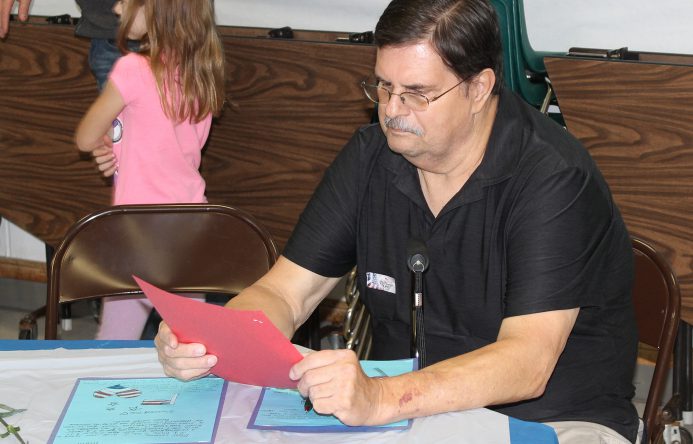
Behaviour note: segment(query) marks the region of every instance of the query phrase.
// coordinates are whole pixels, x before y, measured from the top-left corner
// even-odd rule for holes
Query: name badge
[[[396,293],[396,284],[395,279],[389,276],[371,272],[366,272],[366,283],[368,288],[370,288],[385,291],[394,294]]]

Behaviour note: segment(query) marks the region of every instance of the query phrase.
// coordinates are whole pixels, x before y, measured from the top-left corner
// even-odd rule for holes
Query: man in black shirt
[[[378,49],[374,77],[362,83],[367,96],[378,103],[380,124],[360,128],[331,165],[301,217],[281,259],[267,275],[228,304],[233,308],[262,309],[289,338],[342,276],[356,264],[360,293],[372,316],[373,360],[410,357],[412,280],[406,264],[408,239],[423,240],[431,263],[425,273],[424,304],[426,368],[394,378],[366,378],[351,351],[319,351],[294,366],[290,375],[318,413],[333,414],[349,425],[382,424],[402,419],[486,406],[520,419],[548,422],[558,431],[560,443],[636,442],[639,420],[630,401],[637,340],[630,292],[633,273],[630,239],[605,181],[586,150],[575,139],[501,86],[501,45],[495,13],[486,0],[394,0],[382,15],[374,33]],[[181,344],[164,324],[156,341],[166,373],[184,379],[206,374],[216,361],[200,344]]]

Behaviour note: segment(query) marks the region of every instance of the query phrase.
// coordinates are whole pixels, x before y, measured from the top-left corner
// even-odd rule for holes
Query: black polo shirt
[[[426,243],[431,264],[424,275],[424,310],[427,363],[432,363],[474,350],[495,341],[504,317],[580,307],[579,317],[542,397],[493,409],[520,419],[538,421],[581,420],[604,424],[633,441],[637,432],[637,414],[630,401],[634,392],[632,379],[637,351],[637,336],[631,300],[633,262],[629,236],[606,183],[586,149],[566,131],[524,103],[513,92],[502,91],[493,129],[483,160],[467,182],[434,218],[424,199],[415,167],[388,147],[386,138],[377,124],[359,129],[334,161],[305,209],[283,254],[293,262],[323,276],[340,277],[357,264],[359,291],[372,316],[373,359],[396,359],[410,356],[411,320],[411,274],[407,267],[406,240],[419,237]]]

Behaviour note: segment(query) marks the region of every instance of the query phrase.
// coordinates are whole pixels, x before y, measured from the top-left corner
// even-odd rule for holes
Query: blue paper
[[[264,388],[259,399],[247,428],[255,429],[276,430],[299,432],[366,432],[408,429],[411,425],[411,420],[405,420],[381,426],[363,426],[355,427],[345,425],[334,416],[317,414],[314,410],[306,412],[304,406],[304,399],[296,389],[284,389]],[[384,361],[361,361],[361,366],[367,376],[376,377],[395,376],[412,371],[415,364],[413,358],[404,360]]]
[[[49,444],[76,444],[97,442],[101,444],[145,444],[167,443],[171,444],[192,443],[213,443],[216,432],[227,384],[222,378],[208,377],[193,381],[185,382],[170,378],[79,378],[51,436]]]
[[[558,439],[554,429],[547,425],[535,422],[522,421],[512,417],[508,417],[510,436],[510,442],[513,444],[558,444]]]

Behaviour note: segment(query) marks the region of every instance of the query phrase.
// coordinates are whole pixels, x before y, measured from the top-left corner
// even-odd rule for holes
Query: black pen
[[[309,412],[310,411],[313,409],[313,406],[311,401],[309,397],[306,397],[305,400],[304,404],[304,408],[305,412]]]

